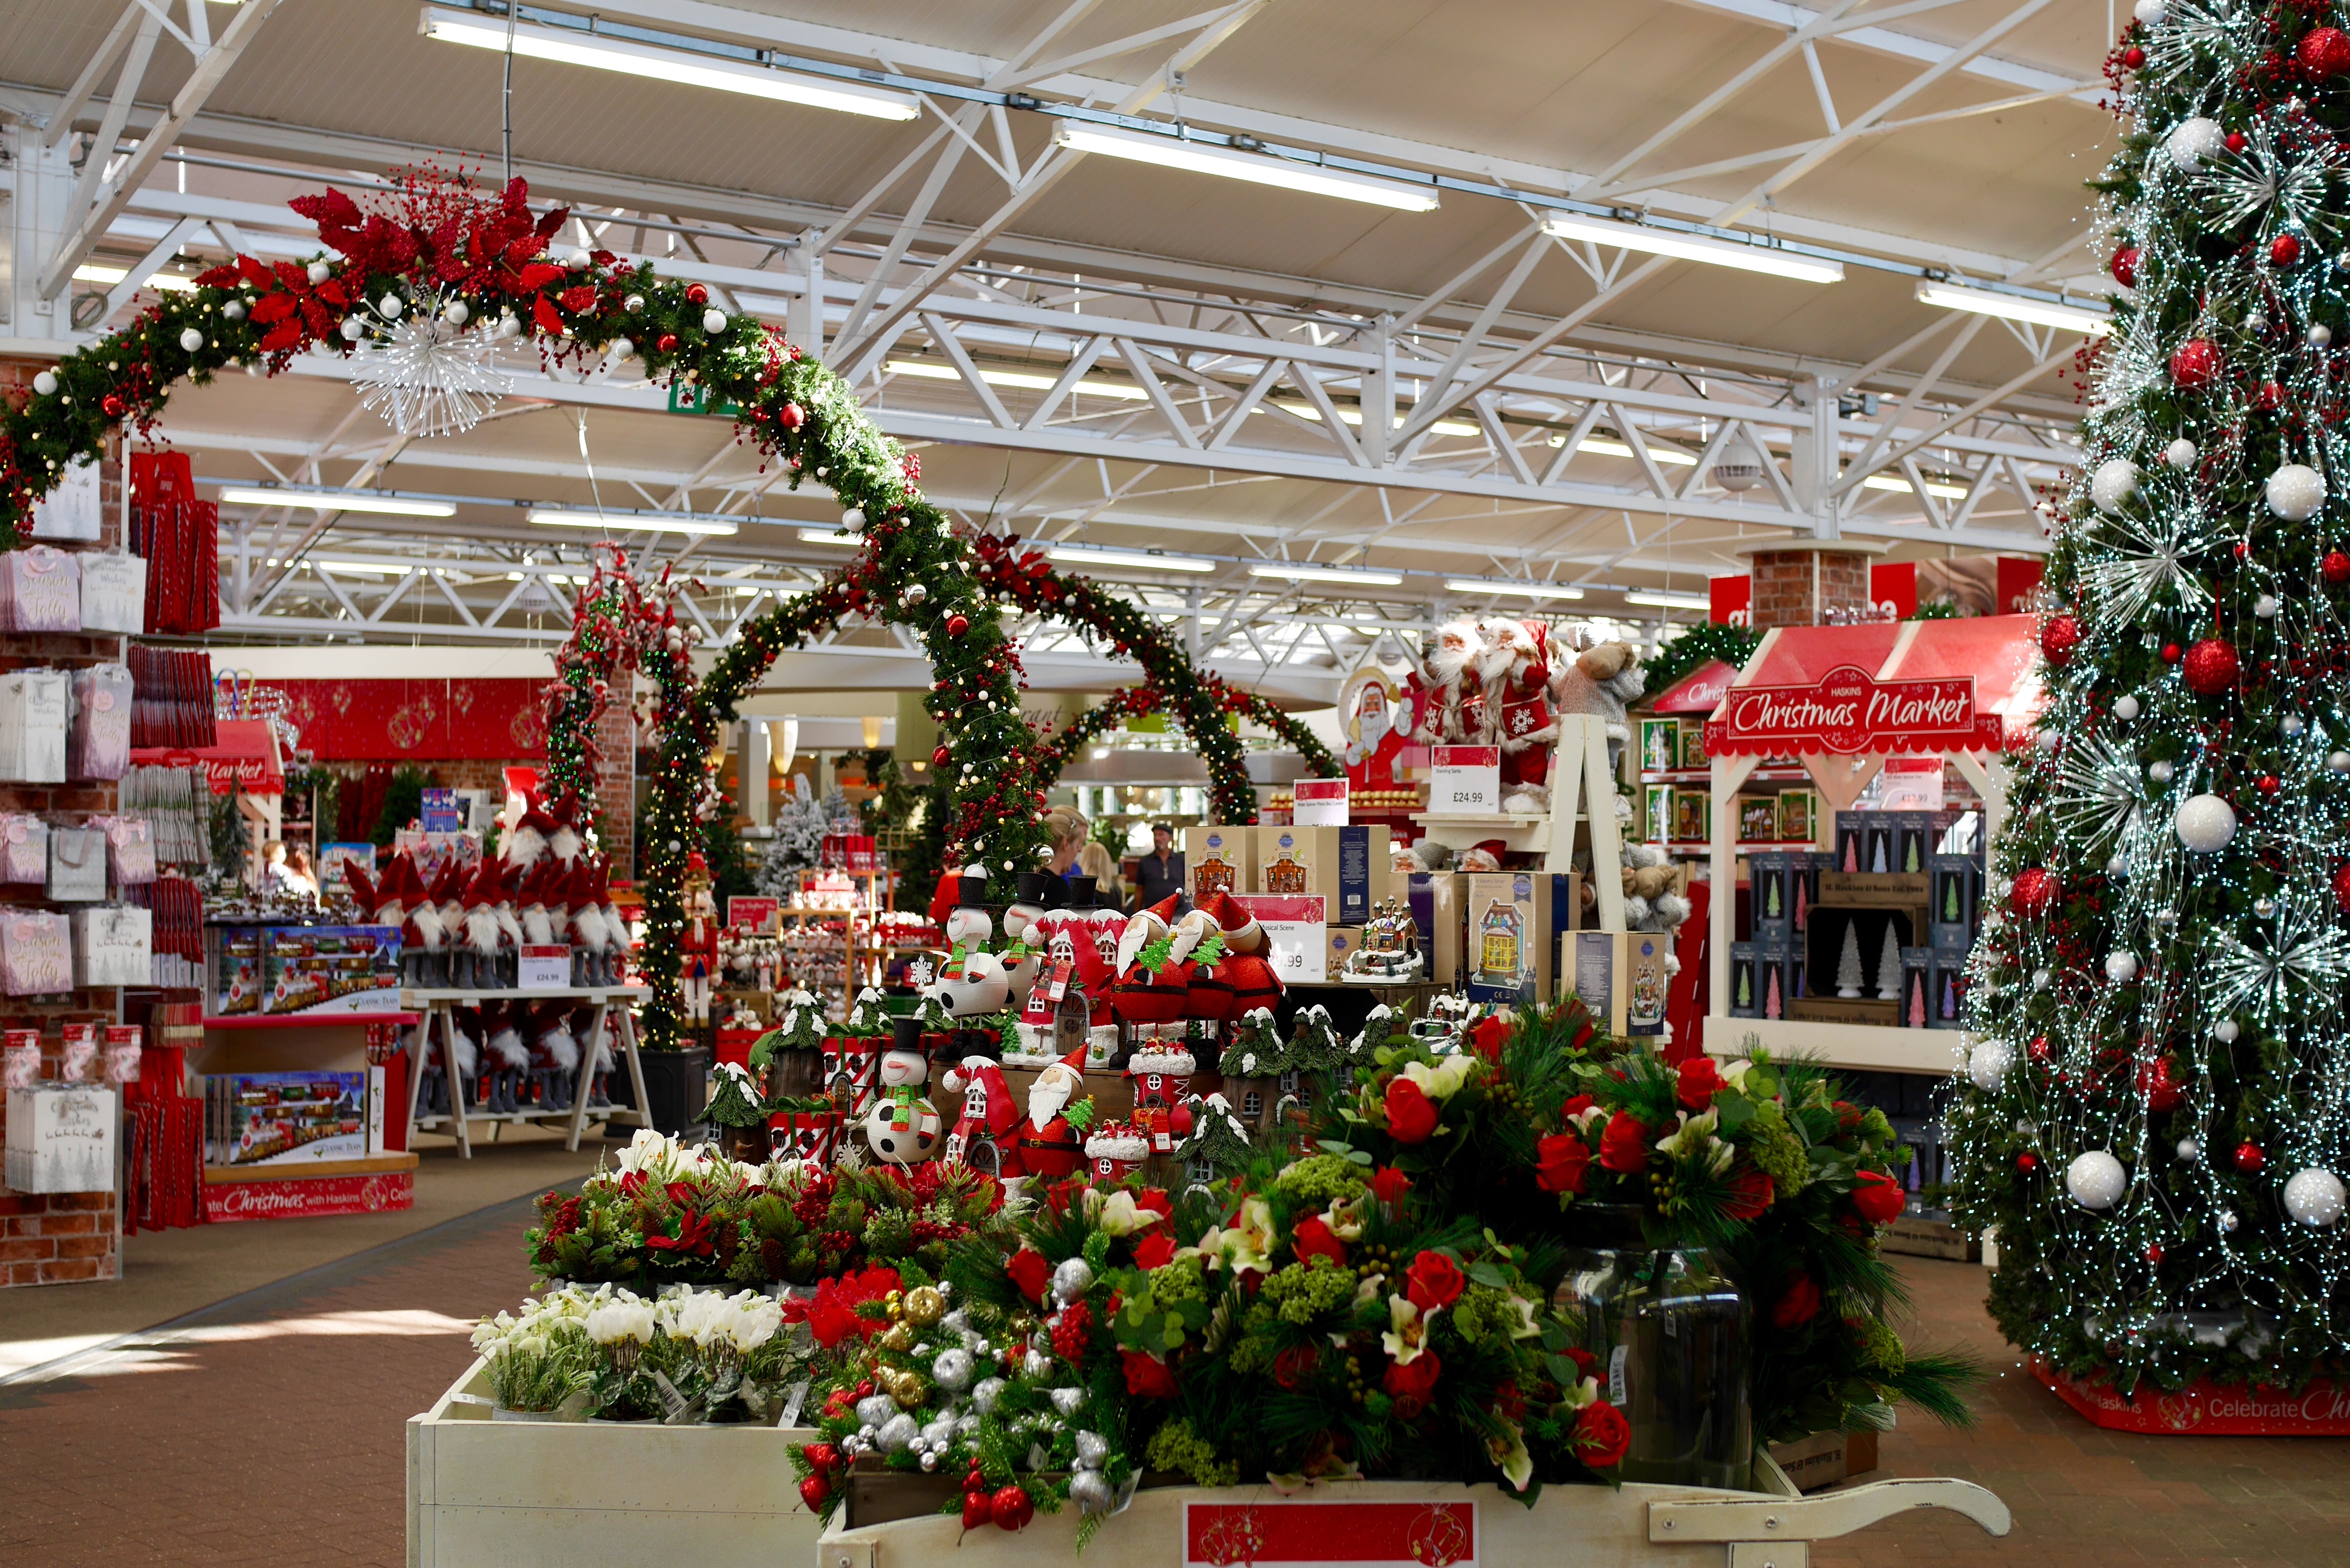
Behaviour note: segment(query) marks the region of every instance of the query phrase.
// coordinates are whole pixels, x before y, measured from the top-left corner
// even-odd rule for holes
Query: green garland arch
[[[683,871],[697,825],[718,805],[710,751],[743,695],[779,653],[852,612],[903,625],[921,639],[935,678],[925,702],[946,737],[937,760],[953,799],[947,847],[960,864],[985,868],[991,899],[1008,901],[1016,872],[1045,857],[1044,755],[1019,711],[1019,658],[994,613],[999,597],[1075,622],[1140,659],[1204,758],[1239,746],[1221,722],[1227,690],[1198,679],[1163,627],[1082,578],[1063,578],[1012,539],[962,536],[919,489],[920,465],[864,417],[846,383],[762,324],[713,308],[704,286],[663,279],[604,250],[553,250],[568,210],[533,214],[521,180],[491,197],[449,172],[402,171],[396,194],[367,210],[336,189],[292,202],[341,260],[268,264],[243,255],[153,303],[129,324],[62,360],[0,410],[0,549],[20,544],[20,524],[70,463],[97,456],[117,426],[149,432],[177,380],[206,381],[231,366],[281,374],[298,352],[344,352],[435,323],[452,339],[530,334],[556,362],[637,355],[651,377],[693,385],[705,403],[734,406],[739,436],[786,468],[790,489],[813,477],[844,504],[843,526],[867,539],[858,562],[750,624],[701,682],[692,676],[693,633],[665,603],[582,595],[589,635],[572,648],[549,707],[568,733],[549,759],[557,791],[590,788],[585,735],[620,671],[641,668],[657,684],[660,765],[639,858],[645,901],[646,1044],[671,1047],[681,1038],[676,938],[683,923]],[[1220,784],[1215,805],[1230,820],[1253,820],[1253,797]]]
[[[1049,785],[1088,743],[1119,726],[1128,717],[1162,713],[1159,687],[1154,681],[1117,689],[1099,704],[1076,716],[1069,723],[1039,738],[1039,771]],[[1197,671],[1197,678],[1213,689],[1222,708],[1266,727],[1301,753],[1308,770],[1316,776],[1336,777],[1342,769],[1319,739],[1292,716],[1259,696],[1230,686],[1212,671]],[[1248,820],[1254,820],[1253,790]]]

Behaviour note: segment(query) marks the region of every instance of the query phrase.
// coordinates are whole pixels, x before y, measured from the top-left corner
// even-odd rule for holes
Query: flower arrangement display
[[[642,1130],[619,1156],[618,1168],[589,1175],[577,1194],[548,1192],[539,1199],[539,1220],[527,1238],[531,1265],[545,1279],[656,1289],[668,1284],[808,1285],[884,1262],[920,1282],[937,1276],[953,1242],[997,1225],[1003,1192],[993,1179],[962,1167],[935,1164],[834,1170],[793,1160],[754,1167]]]
[[[818,1352],[811,1336],[786,1331],[785,1311],[774,1298],[754,1290],[728,1293],[674,1286],[654,1299],[607,1284],[592,1288],[567,1285],[525,1303],[519,1316],[502,1312],[478,1324],[473,1336],[500,1407],[542,1414],[577,1412],[592,1418],[773,1422],[787,1409],[790,1386],[806,1378]]]

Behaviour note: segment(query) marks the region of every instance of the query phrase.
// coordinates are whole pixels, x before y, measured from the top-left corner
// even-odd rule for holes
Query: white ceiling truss
[[[1987,318],[1951,315],[1856,367],[1611,327],[1607,308],[1681,262],[1552,238],[1546,213],[1617,213],[1681,230],[1733,232],[1767,213],[1772,244],[1867,268],[2054,297],[2086,269],[2074,240],[2029,258],[1969,252],[1787,211],[1785,192],[1848,148],[1899,130],[2098,91],[2098,85],[2000,56],[1999,46],[2052,0],[2017,0],[1959,43],[1904,32],[1902,24],[1964,0],[1673,1],[1754,23],[1762,53],[1627,152],[1596,169],[1547,168],[1181,94],[1184,135],[1432,184],[1448,198],[1515,204],[1523,225],[1422,297],[1023,235],[1021,215],[1084,155],[1014,134],[1034,114],[1167,131],[1146,113],[1269,4],[1244,0],[1077,48],[1062,43],[1100,0],[1076,0],[1003,59],[692,0],[622,0],[597,6],[594,25],[633,36],[892,86],[920,94],[923,140],[845,207],[515,161],[536,192],[571,199],[580,236],[709,283],[727,306],[770,319],[849,375],[879,425],[909,444],[1003,451],[1044,466],[1007,494],[941,497],[973,521],[1056,539],[1195,551],[1219,566],[1191,590],[1140,588],[1213,659],[1266,670],[1319,657],[1336,670],[1373,645],[1362,631],[1404,633],[1474,602],[1438,586],[1446,570],[1611,590],[1654,571],[1736,570],[1731,547],[1789,534],[2033,554],[2045,547],[2036,501],[2074,459],[2072,409],[2043,385],[2072,343],[2011,326],[2012,376],[1996,386],[1951,377]],[[203,100],[276,1],[244,0],[215,39],[196,0],[181,25],[162,0],[134,0],[71,92],[0,87],[0,108],[38,121],[51,158],[82,157],[39,278],[50,296],[102,245],[126,271],[95,312],[111,316],[157,270],[232,251],[311,254],[316,236],[280,207],[171,188],[171,166],[270,171],[307,186],[432,151],[205,112]],[[243,518],[223,548],[229,629],[255,635],[531,639],[560,635],[545,577],[570,575],[517,525],[432,535],[344,514],[296,529]],[[307,444],[165,425],[182,445],[242,453],[284,477],[360,488],[420,470],[530,477],[532,462],[422,443],[394,448],[369,416]],[[772,483],[720,429],[681,425],[674,470],[614,468],[650,508],[760,516]],[[1773,70],[1800,59],[1816,91],[1822,130],[1810,140],[1675,168],[1671,151]],[[698,564],[725,559],[730,587],[694,615],[717,639],[825,556],[791,539],[695,545]],[[517,373],[507,409],[669,414],[670,395],[615,369],[586,377]],[[1408,579],[1384,604],[1351,589],[1248,577],[1251,559],[1362,563],[1374,552]],[[1254,483],[1310,483],[1330,497],[1274,520],[1203,515],[1197,497]],[[1873,102],[1836,103],[1820,54],[1841,48],[1907,63],[1915,72]],[[197,57],[196,76],[161,109],[133,99],[162,34]],[[940,193],[977,170],[1001,183],[996,207],[976,224],[940,221]],[[1520,306],[1532,279],[1583,275],[1589,293],[1562,314]],[[1960,77],[1995,95],[1960,109],[1911,110],[1921,93]],[[1728,202],[1679,190],[1739,168],[1754,183]],[[1122,56],[1159,60],[1139,85],[1085,74]],[[1463,545],[1471,513],[1513,528]],[[579,14],[525,6],[524,20],[579,26]],[[341,360],[300,361],[303,375],[342,379]],[[1717,470],[1760,462],[1731,489]],[[501,16],[500,0],[442,0]]]

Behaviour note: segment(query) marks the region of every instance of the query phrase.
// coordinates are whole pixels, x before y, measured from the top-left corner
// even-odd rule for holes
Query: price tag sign
[[[571,950],[567,944],[539,945],[525,944],[518,949],[516,988],[520,990],[557,990],[569,988],[571,981]]]
[[[1431,748],[1431,784],[1429,805],[1430,813],[1452,815],[1499,814],[1501,807],[1499,746],[1438,746]]]
[[[1349,781],[1344,777],[1336,779],[1298,779],[1295,784],[1294,826],[1349,826]]]
[[[1284,984],[1322,983],[1327,981],[1328,901],[1324,894],[1299,895],[1233,895],[1234,901],[1260,922],[1267,935],[1270,962]]]
[[[727,898],[727,923],[731,926],[742,926],[754,932],[770,929],[776,925],[780,900],[775,897],[733,895]]]

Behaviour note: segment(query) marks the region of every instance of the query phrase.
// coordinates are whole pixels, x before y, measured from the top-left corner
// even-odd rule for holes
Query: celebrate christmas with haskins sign
[[[1811,685],[1731,687],[1705,727],[1706,748],[1709,755],[1891,753],[1908,751],[1998,750],[2002,744],[2002,723],[1998,716],[1978,714],[1972,677],[1878,681],[1859,668],[1841,665]]]

